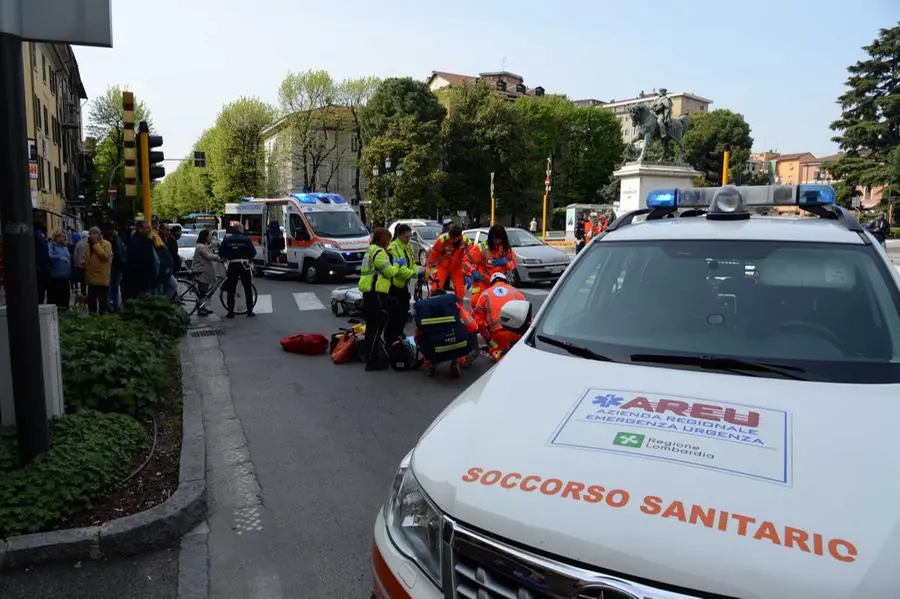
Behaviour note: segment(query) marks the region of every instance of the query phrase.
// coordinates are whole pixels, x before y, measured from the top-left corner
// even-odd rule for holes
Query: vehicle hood
[[[524,259],[539,259],[544,263],[548,264],[552,263],[569,262],[568,256],[566,253],[551,246],[543,245],[527,246],[513,248],[513,250],[519,260]]]
[[[342,251],[365,251],[369,246],[369,236],[363,236],[360,237],[332,239],[328,238],[320,237],[319,241],[337,246]]]
[[[183,259],[192,259],[194,255],[195,251],[195,247],[178,247],[178,253],[179,257]]]
[[[734,597],[768,599],[779,597],[876,598],[900,596],[900,477],[895,476],[900,450],[893,442],[900,415],[900,385],[827,384],[599,362],[545,352],[520,343],[496,366],[457,398],[423,435],[413,454],[412,470],[425,491],[443,511],[460,522],[540,551],[623,575]]]

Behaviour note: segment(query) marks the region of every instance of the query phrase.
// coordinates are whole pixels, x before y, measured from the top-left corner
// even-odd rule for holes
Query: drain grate
[[[220,336],[224,334],[224,329],[202,329],[190,332],[191,336],[196,338],[201,337]]]

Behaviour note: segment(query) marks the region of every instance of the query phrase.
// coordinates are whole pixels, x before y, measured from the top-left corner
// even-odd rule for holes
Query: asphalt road
[[[256,319],[239,318],[214,325],[226,329],[220,339],[235,410],[246,438],[246,470],[256,474],[237,486],[257,491],[261,505],[253,509],[252,525],[237,517],[228,496],[236,486],[212,484],[209,546],[211,598],[215,599],[368,598],[370,591],[370,555],[372,528],[376,512],[386,496],[398,463],[441,410],[490,366],[485,358],[477,362],[458,379],[451,379],[446,366],[432,379],[419,372],[365,372],[362,364],[333,365],[328,356],[308,357],[283,353],[278,340],[289,334],[303,332],[329,334],[344,326],[348,319],[335,317],[328,308],[331,285],[312,286],[293,280],[255,279],[260,295]],[[522,289],[538,307],[549,287]],[[218,460],[214,454],[207,459],[213,464]]]

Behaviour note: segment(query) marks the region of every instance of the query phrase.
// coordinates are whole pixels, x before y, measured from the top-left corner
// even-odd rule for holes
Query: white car
[[[177,241],[178,247],[178,254],[181,259],[183,269],[190,269],[191,267],[197,242],[198,235],[193,233],[185,232],[181,236]]]
[[[754,599],[900,598],[900,477],[896,476],[900,447],[894,443],[900,415],[900,274],[850,213],[834,206],[830,186],[780,186],[651,192],[647,209],[626,215],[582,251],[548,297],[520,343],[444,410],[401,464],[374,528],[374,596],[397,598],[684,599],[703,597]],[[819,218],[750,217],[748,204],[800,203]],[[502,313],[510,327],[527,323],[528,302],[509,302]]]

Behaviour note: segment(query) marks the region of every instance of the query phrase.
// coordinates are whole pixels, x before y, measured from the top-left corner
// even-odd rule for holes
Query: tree
[[[363,139],[361,121],[361,116],[368,102],[380,84],[380,80],[376,77],[364,77],[356,79],[347,79],[338,84],[336,90],[336,95],[338,103],[349,111],[354,138],[356,142],[356,151],[358,156],[362,156],[363,148]],[[359,160],[357,160],[354,176],[354,191],[357,199],[363,198],[360,185],[360,171]]]
[[[124,174],[122,166],[124,161],[124,109],[122,101],[122,91],[129,87],[110,86],[104,93],[93,99],[89,108],[86,130],[87,135],[94,140],[91,156],[94,163],[93,197],[87,198],[90,203],[96,206],[106,207],[108,199],[107,192],[108,187],[115,187],[119,192],[116,198],[120,198],[118,207],[120,213],[133,213],[132,207],[122,204],[124,197]],[[138,101],[135,107],[135,122],[146,121],[153,131],[150,112],[145,103]]]
[[[870,188],[892,182],[894,189],[885,190],[887,197],[891,197],[899,185],[900,178],[890,154],[900,143],[900,76],[897,69],[900,64],[900,24],[890,28],[880,28],[878,38],[863,48],[869,57],[848,67],[849,76],[845,84],[848,89],[838,98],[842,111],[842,116],[831,124],[831,129],[840,133],[831,139],[846,152],[828,168],[831,173],[852,187],[859,185]]]
[[[211,134],[212,147],[210,159],[213,167],[212,186],[213,193],[212,208],[214,212],[222,214],[225,203],[236,201],[242,197],[264,195],[265,186],[265,159],[262,144],[262,131],[273,122],[274,112],[272,108],[256,98],[240,98],[222,108],[215,122],[215,133]]]
[[[394,164],[403,164],[403,177],[394,178],[394,199],[390,212],[394,216],[432,214],[441,204],[440,188],[443,180],[441,164],[440,130],[446,111],[437,98],[423,83],[409,78],[391,78],[384,81],[370,98],[360,123],[365,145],[359,166],[369,172],[376,165],[383,169],[384,159],[389,156]],[[383,177],[369,180],[367,194],[372,202],[374,220],[379,220],[384,212]]]
[[[746,169],[753,141],[751,134],[751,128],[742,115],[726,109],[720,109],[705,113],[697,112],[690,115],[690,126],[684,137],[685,160],[703,173],[714,170],[709,154],[723,152],[725,143],[730,144],[729,179],[736,182]],[[721,185],[721,179],[704,177],[705,181],[699,182],[712,186]]]
[[[180,163],[174,172],[169,173],[161,183],[153,189],[154,212],[166,218],[174,219],[193,212],[212,212],[220,203],[214,201],[213,185],[215,169],[212,159],[216,142],[217,128],[210,128],[205,131],[194,145],[193,150],[200,150],[206,153],[207,162],[206,167],[200,168],[193,166],[193,151]]]
[[[279,88],[279,101],[282,114],[290,133],[290,141],[277,158],[281,162],[286,161],[292,169],[301,169],[303,173],[304,189],[313,190],[329,184],[336,171],[341,155],[337,136],[349,125],[349,112],[336,104],[338,91],[329,73],[323,70],[310,70],[299,73],[288,73]],[[332,167],[324,174],[320,169],[327,163]]]
[[[585,203],[601,203],[609,192],[603,193],[604,189],[611,183],[613,172],[621,159],[625,147],[619,120],[611,111],[590,107],[576,108],[569,115],[568,141],[569,145],[569,160],[566,166],[567,174],[567,195]]]
[[[442,121],[441,132],[443,148],[445,177],[443,192],[444,198],[451,198],[455,209],[465,209],[470,216],[477,217],[490,211],[490,173],[495,172],[495,197],[502,198],[504,211],[516,211],[519,197],[511,175],[513,167],[521,162],[523,155],[523,138],[521,120],[512,103],[480,83],[452,88],[442,93],[441,98],[448,110],[448,116]]]

